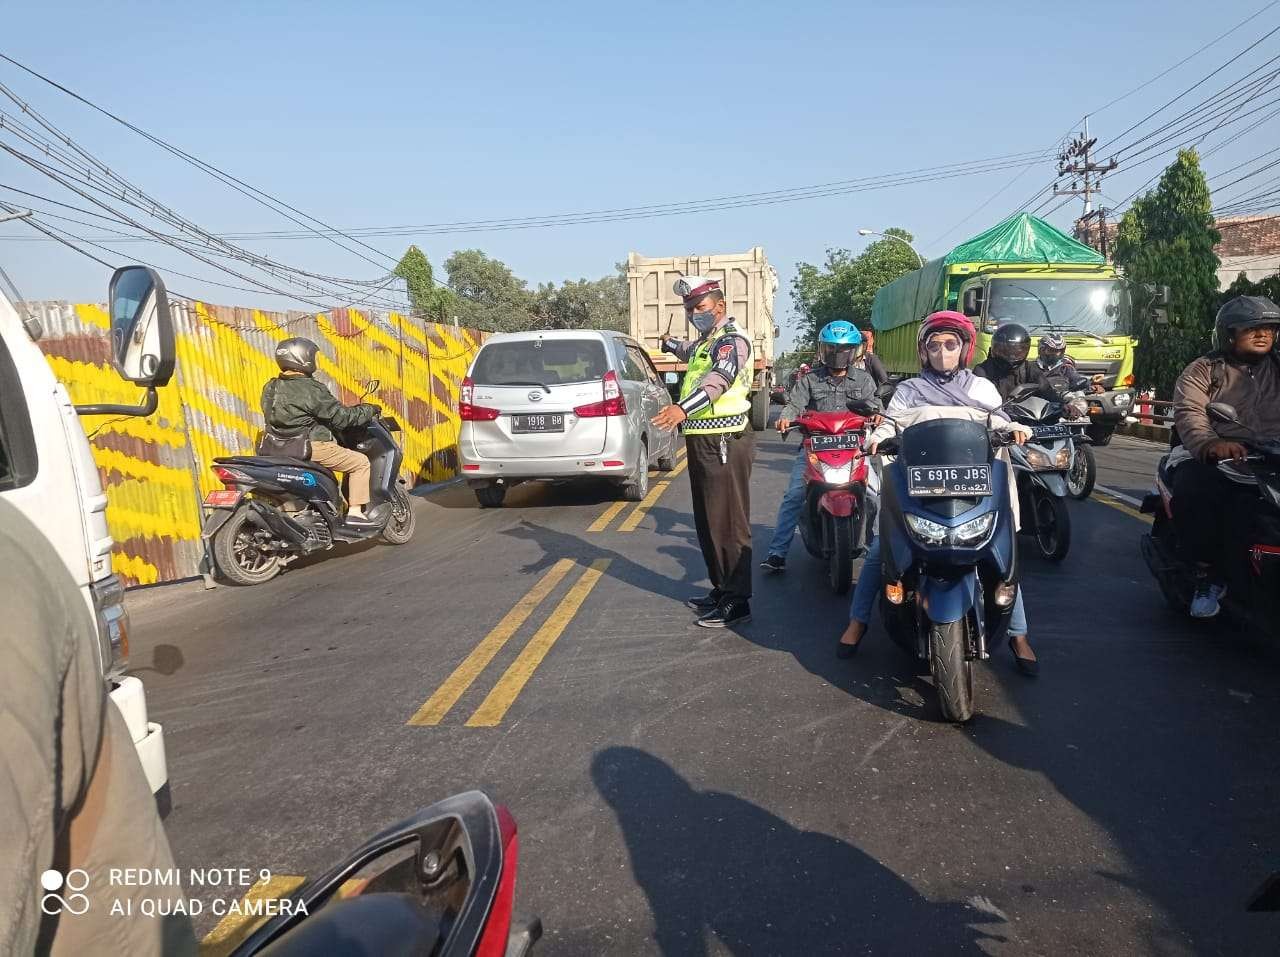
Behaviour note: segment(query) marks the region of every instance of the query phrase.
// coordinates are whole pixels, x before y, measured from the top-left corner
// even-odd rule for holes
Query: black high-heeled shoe
[[[1010,637],[1008,641],[1009,648],[1014,657],[1015,665],[1018,671],[1029,677],[1039,677],[1039,662],[1035,659],[1028,659],[1018,656],[1014,642],[1013,637]]]

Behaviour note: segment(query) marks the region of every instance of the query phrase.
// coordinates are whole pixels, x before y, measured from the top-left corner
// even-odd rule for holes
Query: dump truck
[[[1133,289],[1101,254],[1033,215],[1020,212],[917,269],[881,287],[874,297],[871,323],[875,333],[875,349],[891,373],[902,375],[919,373],[916,339],[921,320],[933,311],[952,308],[972,318],[979,332],[975,363],[986,356],[992,335],[1001,324],[1015,322],[1027,328],[1033,336],[1032,361],[1040,334],[1057,333],[1065,338],[1068,354],[1083,375],[1099,376],[1107,391],[1101,399],[1090,397],[1090,411],[1095,425],[1089,432],[1100,445],[1108,441],[1115,426],[1132,410],[1134,353],[1138,343],[1132,336]]]
[[[754,367],[752,390],[751,423],[758,430],[766,429],[773,378],[774,340],[780,333],[774,321],[774,302],[780,280],[758,245],[743,253],[650,258],[631,252],[627,259],[630,308],[630,335],[645,347],[660,373],[665,374],[669,386],[676,386],[687,365],[661,350],[660,343],[665,335],[692,340],[698,336],[686,319],[682,301],[672,290],[676,280],[685,275],[698,275],[719,280],[726,296],[728,312],[751,341]]]

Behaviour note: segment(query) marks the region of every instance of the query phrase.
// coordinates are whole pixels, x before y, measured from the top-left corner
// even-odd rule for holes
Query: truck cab
[[[39,319],[0,288],[0,497],[22,511],[45,535],[76,582],[81,597],[97,622],[97,655],[108,694],[123,715],[151,788],[164,811],[168,796],[163,728],[148,718],[144,686],[136,677],[126,676],[129,622],[123,584],[110,565],[113,542],[106,521],[107,499],[80,415],[150,415],[157,405],[156,388],[166,384],[174,369],[174,340],[165,291],[159,276],[145,267],[125,267],[116,271],[110,286],[112,352],[117,370],[124,378],[148,389],[146,401],[138,406],[101,405],[76,407],[36,344],[42,333]]]
[[[1117,276],[1111,266],[1077,269],[1060,265],[1041,267],[1019,265],[1011,268],[990,267],[972,277],[956,271],[951,278],[956,307],[973,319],[980,333],[976,359],[985,358],[993,332],[1002,324],[1014,322],[1027,328],[1036,343],[1041,335],[1055,333],[1064,337],[1069,355],[1082,375],[1100,375],[1107,390],[1126,389],[1133,386],[1133,359],[1137,341],[1132,338],[1133,304],[1129,284]]]

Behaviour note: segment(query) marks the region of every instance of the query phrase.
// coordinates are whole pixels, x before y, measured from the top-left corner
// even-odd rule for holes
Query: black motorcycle
[[[1071,540],[1070,516],[1065,500],[1069,493],[1068,476],[1072,473],[1079,447],[1087,441],[1080,427],[1073,427],[1063,422],[1066,404],[1062,398],[1045,393],[1030,384],[1017,390],[1003,408],[1003,413],[1013,421],[1031,428],[1033,438],[1024,445],[1011,447],[1011,457],[1016,476],[1022,532],[1032,537],[1042,557],[1051,561],[1062,561],[1068,553]]]
[[[1218,468],[1239,478],[1249,476],[1264,506],[1246,529],[1230,515],[1223,515],[1228,531],[1227,562],[1222,571],[1228,589],[1221,602],[1230,618],[1252,624],[1261,631],[1280,639],[1280,439],[1262,439],[1248,435],[1234,408],[1226,403],[1209,403],[1209,417],[1235,434],[1223,436],[1246,446],[1249,452],[1243,471],[1228,462],[1219,463]],[[1187,614],[1195,588],[1194,569],[1180,557],[1172,515],[1172,476],[1169,467],[1170,455],[1165,455],[1157,466],[1156,489],[1144,498],[1140,511],[1154,516],[1150,534],[1144,534],[1141,541],[1142,554],[1169,605],[1180,614]]]
[[[989,431],[982,413],[970,409],[974,418],[941,418],[907,426],[899,439],[881,443],[880,452],[899,456],[885,467],[881,493],[880,535],[885,589],[880,602],[884,623],[892,639],[910,653],[929,662],[944,717],[955,722],[966,722],[974,713],[972,661],[989,657],[989,647],[1005,637],[1018,583],[1018,560],[1009,485],[1009,469],[995,457],[995,448],[1011,443],[1008,430]]]
[[[416,522],[405,481],[398,476],[404,453],[392,434],[401,430],[395,418],[379,415],[365,426],[340,434],[339,443],[367,455],[371,461],[369,513],[381,524],[356,526],[345,523],[346,501],[333,471],[312,461],[279,456],[233,456],[214,459],[213,470],[226,488],[210,492],[203,501],[207,514],[201,534],[216,570],[236,585],[257,585],[273,579],[291,560],[344,543],[379,538],[390,545],[406,544],[412,537]]]
[[[322,955],[426,954],[452,957],[525,957],[543,932],[539,919],[517,919],[513,913],[519,842],[515,820],[504,806],[495,806],[484,793],[472,791],[442,801],[372,838],[341,864],[274,904],[271,918],[232,951],[232,957],[318,957]]]

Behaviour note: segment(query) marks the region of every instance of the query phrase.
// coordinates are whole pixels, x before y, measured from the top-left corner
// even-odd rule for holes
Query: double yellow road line
[[[431,726],[439,724],[490,663],[533,613],[578,564],[571,559],[560,559],[483,639],[407,722],[411,726]],[[597,559],[582,573],[504,673],[466,723],[467,727],[492,727],[498,725],[610,564],[610,559]]]
[[[622,521],[617,530],[621,532],[632,532],[670,485],[672,480],[679,476],[686,468],[685,449],[681,448],[677,454],[677,463],[674,469],[667,473],[650,472],[650,476],[662,475],[662,480],[653,485],[645,498],[634,506],[630,514]],[[611,505],[588,527],[587,531],[593,533],[605,532],[616,517],[625,510],[630,503],[626,502],[618,502]]]

